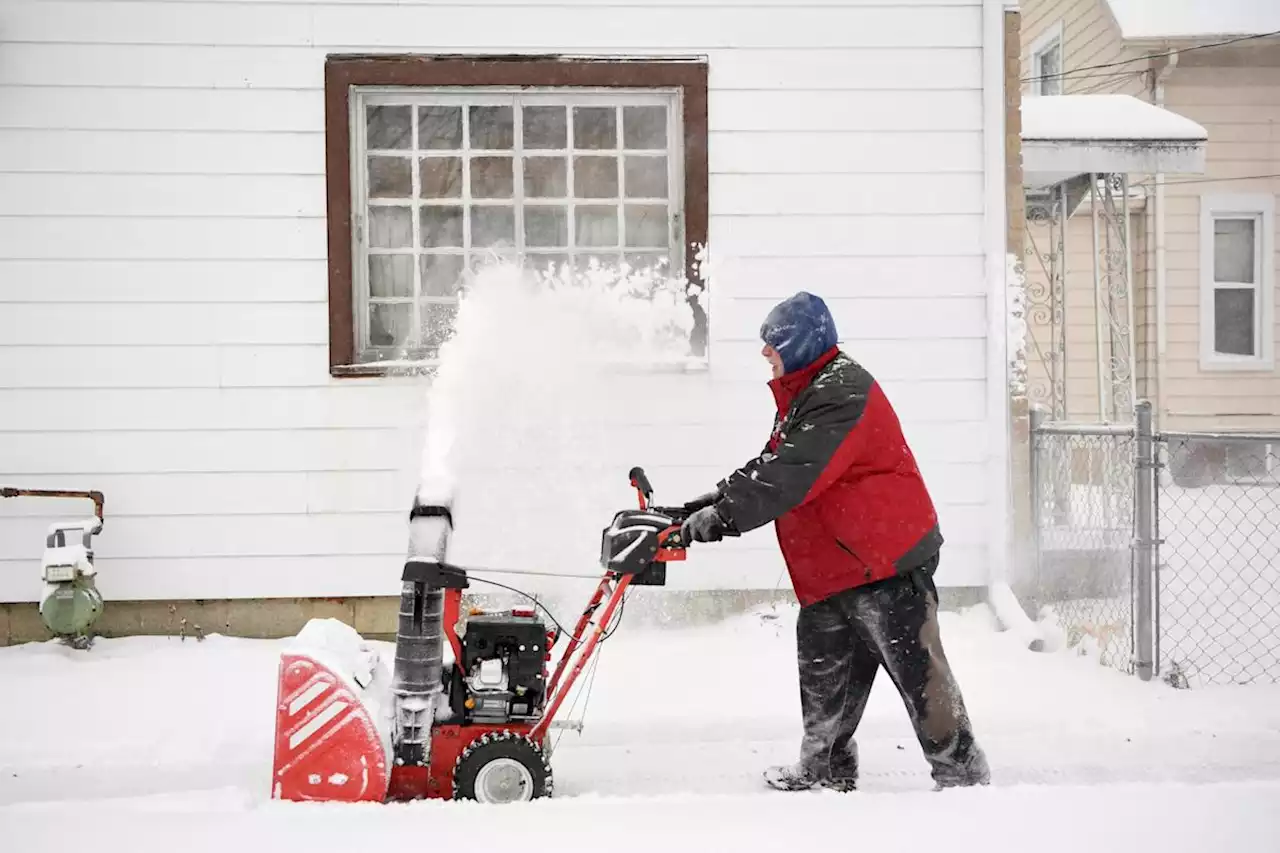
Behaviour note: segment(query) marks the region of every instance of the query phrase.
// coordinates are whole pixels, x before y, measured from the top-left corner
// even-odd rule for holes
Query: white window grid
[[[1200,303],[1199,320],[1200,366],[1203,371],[1270,371],[1274,369],[1276,268],[1274,243],[1275,227],[1275,196],[1263,193],[1205,195],[1201,197],[1200,224]],[[1249,289],[1253,291],[1254,355],[1242,355],[1216,352],[1216,292],[1221,289]],[[1215,230],[1217,221],[1225,219],[1254,221],[1253,282],[1218,281],[1215,269]]]
[[[683,228],[684,182],[682,100],[679,88],[564,88],[461,87],[457,88],[356,87],[350,99],[354,316],[358,358],[366,358],[376,349],[370,345],[370,316],[369,255],[411,255],[413,259],[413,296],[376,298],[378,303],[411,303],[412,324],[408,348],[416,348],[423,325],[423,305],[456,306],[457,296],[424,296],[420,257],[425,254],[463,255],[466,259],[479,252],[521,262],[530,255],[568,255],[570,271],[579,257],[645,255],[666,257],[668,275],[679,276],[685,267]],[[464,160],[460,197],[432,201],[437,205],[513,207],[515,246],[496,253],[472,246],[471,216],[463,215],[463,246],[424,249],[420,243],[421,177],[418,158],[460,157]],[[524,148],[524,128],[518,110],[513,109],[514,144],[511,149],[478,149],[470,147],[470,106],[541,106],[568,106],[566,148]],[[404,206],[404,199],[369,199],[367,157],[381,154],[412,159],[412,246],[407,248],[371,248],[367,210],[380,206]],[[411,148],[384,150],[367,148],[367,107],[385,105],[414,107]],[[419,106],[462,106],[462,147],[458,149],[420,148],[416,111]],[[574,157],[597,155],[618,156],[618,196],[577,199],[574,195]],[[622,172],[623,154],[667,157],[667,198],[627,197]],[[622,108],[634,106],[658,106],[666,108],[666,148],[650,150],[624,147]],[[567,247],[525,247],[524,208],[526,202],[563,206],[567,212]],[[510,198],[492,199],[471,197],[470,159],[487,155],[513,158],[513,192]],[[574,148],[573,107],[610,106],[615,108],[615,148]],[[525,197],[523,167],[525,155],[563,157],[567,160],[564,198]],[[665,246],[626,246],[625,205],[664,205],[667,209],[668,238]],[[575,246],[576,207],[616,205],[618,241],[617,247]]]

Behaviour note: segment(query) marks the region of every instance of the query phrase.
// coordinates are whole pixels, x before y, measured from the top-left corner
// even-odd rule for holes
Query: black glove
[[[688,517],[681,527],[681,537],[684,542],[715,542],[721,540],[726,533],[726,523],[715,506],[711,505],[698,510]]]
[[[686,511],[693,512],[716,503],[722,496],[720,490],[714,490],[684,503],[683,507]]]

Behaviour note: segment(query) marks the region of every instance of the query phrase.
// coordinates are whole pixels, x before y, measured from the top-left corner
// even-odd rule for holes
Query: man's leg
[[[851,791],[856,785],[859,767],[857,744],[855,734],[865,711],[876,675],[881,665],[878,651],[866,643],[858,633],[855,626],[854,635],[851,639],[852,644],[848,686],[845,694],[844,709],[832,743],[830,755],[831,776],[837,787]]]
[[[937,593],[930,576],[918,571],[914,577],[896,578],[856,590],[860,594],[844,600],[864,640],[878,650],[885,667],[901,695],[937,787],[989,783],[990,774],[987,760],[973,733],[964,700],[942,646],[937,615]]]
[[[856,771],[856,756],[848,751],[835,755],[835,745],[848,746],[852,732],[848,719],[856,726],[857,715],[849,716],[850,698],[869,692],[871,679],[867,677],[865,687],[853,683],[854,662],[865,650],[849,617],[834,603],[825,601],[801,608],[796,625],[797,659],[803,732],[799,764],[789,767],[773,767],[766,771],[766,781],[773,787],[785,790],[805,790],[819,783],[828,784],[835,772],[841,776]]]

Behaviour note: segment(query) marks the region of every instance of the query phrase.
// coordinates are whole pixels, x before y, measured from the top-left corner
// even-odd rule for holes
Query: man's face
[[[765,344],[760,353],[767,359],[771,366],[773,379],[780,378],[783,374],[783,363],[780,355],[770,344]]]

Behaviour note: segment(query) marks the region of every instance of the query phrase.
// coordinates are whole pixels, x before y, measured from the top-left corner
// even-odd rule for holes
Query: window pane
[[[567,159],[559,157],[529,157],[524,160],[524,193],[527,198],[564,198],[567,194]]]
[[[373,347],[403,347],[409,340],[409,333],[412,322],[412,304],[408,303],[387,304],[383,303],[370,304],[369,340]]]
[[[440,303],[424,303],[421,307],[421,320],[422,324],[421,339],[425,357],[431,359],[436,357],[439,349],[452,335],[458,307],[454,304]]]
[[[631,247],[667,247],[669,243],[667,209],[666,205],[627,205],[624,210],[626,246]]]
[[[1216,219],[1214,223],[1214,280],[1218,282],[1247,283],[1254,283],[1255,259],[1255,221],[1251,219]]]
[[[471,246],[475,248],[488,248],[515,245],[514,220],[514,207],[504,205],[502,206],[473,206],[469,208],[471,219]]]
[[[462,189],[462,159],[458,157],[431,157],[420,159],[420,190],[422,198],[460,198]]]
[[[412,147],[411,106],[369,106],[366,110],[367,129],[366,134],[366,147],[371,150],[380,149],[408,149]]]
[[[471,195],[476,198],[511,198],[513,194],[513,157],[475,157],[470,160],[471,178]]]
[[[390,206],[379,206],[369,208],[369,246],[376,248],[405,248],[412,246],[412,216],[410,207]]]
[[[1215,351],[1219,353],[1246,356],[1255,356],[1255,290],[1251,288],[1221,288],[1214,291],[1215,333]]]
[[[1041,53],[1037,56],[1036,73],[1037,81],[1041,95],[1060,95],[1062,90],[1061,48],[1060,44],[1055,44]]]
[[[375,298],[382,297],[413,297],[413,255],[369,255],[369,283],[370,295]]]
[[[643,106],[639,107],[623,107],[624,147],[632,149],[663,149],[667,148],[666,108],[661,106]]]
[[[427,150],[438,149],[456,150],[462,148],[462,108],[455,106],[424,106],[418,108],[418,148]]]
[[[624,174],[625,196],[633,198],[667,198],[667,158],[663,156],[629,156],[624,159]]]
[[[526,255],[525,267],[540,276],[549,275],[556,276],[569,275],[569,255],[561,253],[543,253],[539,252]]]
[[[405,157],[370,156],[368,160],[368,197],[373,198],[409,198],[412,194],[412,184],[411,161]]]
[[[561,106],[531,106],[523,108],[523,149],[567,149],[567,109]]]
[[[637,273],[662,277],[670,275],[670,268],[667,253],[663,252],[632,252],[625,254],[623,259],[632,274]]]
[[[463,207],[457,206],[423,205],[420,210],[421,245],[425,248],[454,247],[463,247]]]
[[[615,107],[575,107],[573,111],[574,132],[573,147],[579,149],[609,149],[617,147],[616,112]]]
[[[422,254],[420,258],[422,296],[447,297],[456,295],[463,274],[465,257],[460,254]]]
[[[619,196],[618,175],[618,158],[610,156],[583,156],[574,158],[573,168],[574,172],[574,196],[578,198],[615,198]]]
[[[618,245],[618,226],[616,205],[606,206],[579,206],[575,208],[575,242],[577,246],[598,247],[610,247]]]
[[[524,206],[524,234],[526,246],[555,248],[568,246],[568,221],[567,208],[563,206]]]
[[[469,111],[470,131],[470,147],[474,149],[485,149],[506,150],[514,147],[513,107],[507,106],[472,106]]]
[[[574,274],[578,276],[584,275],[588,276],[597,275],[608,281],[614,280],[617,275],[616,271],[620,261],[619,255],[615,253],[594,253],[592,254],[579,254],[574,256]]]

